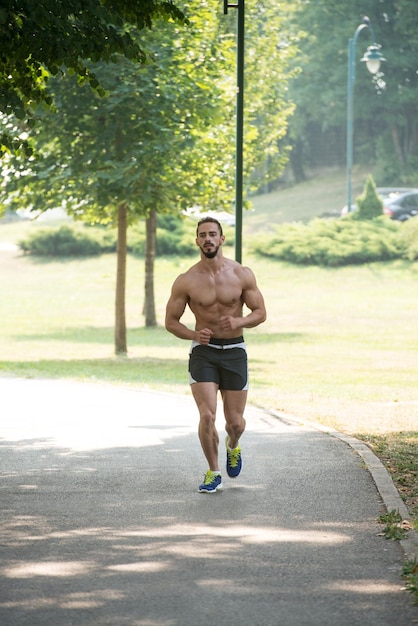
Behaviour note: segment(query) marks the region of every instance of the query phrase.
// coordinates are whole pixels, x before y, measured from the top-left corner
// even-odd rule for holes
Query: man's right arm
[[[188,295],[183,275],[181,275],[176,280],[173,285],[170,297],[167,304],[166,309],[165,326],[166,330],[170,332],[180,339],[193,340],[205,345],[209,342],[210,338],[213,334],[211,330],[206,328],[198,330],[190,330],[187,326],[180,322],[180,320],[185,310],[188,300]]]
[[[170,332],[179,338],[193,340],[194,336],[194,332],[182,323],[180,321],[185,309],[187,302],[187,294],[184,288],[184,281],[183,276],[179,276],[173,284],[171,294],[166,307],[165,328]]]

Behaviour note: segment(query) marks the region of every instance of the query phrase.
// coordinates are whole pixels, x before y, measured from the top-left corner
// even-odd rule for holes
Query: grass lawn
[[[251,383],[249,401],[256,405],[290,413],[307,420],[312,420],[364,439],[391,471],[415,522],[418,518],[417,465],[418,423],[418,338],[415,331],[418,309],[418,264],[396,262],[330,269],[294,266],[249,256],[245,250],[244,236],[244,263],[253,267],[266,300],[269,320],[263,325],[246,333],[250,362]],[[113,356],[114,291],[116,260],[113,254],[90,259],[42,260],[23,256],[19,251],[0,250],[1,317],[0,354],[0,375],[58,377],[142,386],[189,395],[186,371],[188,344],[170,335],[161,327],[144,329],[142,315],[144,272],[143,260],[129,256],[127,290],[128,358]],[[193,263],[193,258],[157,259],[155,288],[158,321],[163,324],[165,306],[173,279]],[[0,241],[16,241],[25,233],[43,224],[25,222],[17,224],[0,224]],[[226,248],[225,254],[233,257],[233,250]],[[258,217],[255,211],[246,220]]]
[[[243,226],[243,233],[246,235],[269,228],[271,224],[277,224],[292,221],[307,221],[315,217],[329,215],[338,215],[346,202],[346,186],[345,173],[337,168],[329,168],[318,173],[314,173],[309,179],[297,185],[281,188],[273,192],[256,196],[251,199],[252,209],[244,213]],[[357,168],[353,169],[352,180],[352,193],[353,201],[362,193],[368,172]]]

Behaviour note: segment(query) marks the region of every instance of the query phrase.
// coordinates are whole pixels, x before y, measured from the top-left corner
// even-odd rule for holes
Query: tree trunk
[[[405,161],[404,156],[404,154],[401,146],[401,142],[399,136],[398,128],[396,126],[392,126],[391,130],[392,134],[393,144],[394,142],[395,152],[397,156],[398,160],[398,161],[401,167],[403,166]]]
[[[118,207],[118,227],[117,250],[117,267],[116,284],[115,307],[115,355],[127,355],[126,327],[125,296],[126,292],[126,271],[127,249],[127,205],[123,201]]]
[[[298,138],[292,142],[292,149],[290,152],[290,164],[293,172],[294,178],[296,182],[303,182],[307,179],[304,166],[303,142]]]
[[[157,214],[155,210],[151,210],[149,215],[146,220],[146,240],[145,263],[145,293],[144,304],[145,326],[150,327],[157,326],[156,312],[155,307],[154,284],[154,270],[156,251],[156,240],[157,218]]]

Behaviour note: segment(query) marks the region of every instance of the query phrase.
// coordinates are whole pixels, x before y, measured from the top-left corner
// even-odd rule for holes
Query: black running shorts
[[[217,339],[211,338],[211,342],[207,345],[202,345],[196,342],[192,343],[189,359],[189,376],[190,384],[198,382],[213,382],[217,384],[221,390],[248,390],[248,364],[246,346],[243,337],[229,339]]]

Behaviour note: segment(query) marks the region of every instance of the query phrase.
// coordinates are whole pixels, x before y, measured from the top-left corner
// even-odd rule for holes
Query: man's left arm
[[[250,311],[248,315],[237,317],[226,316],[221,319],[221,327],[225,330],[244,328],[252,328],[257,326],[266,320],[267,315],[263,296],[257,285],[256,279],[254,273],[248,268],[242,266],[243,278],[243,282],[242,301]]]
[[[263,295],[257,285],[256,279],[253,272],[248,268],[243,268],[245,277],[245,287],[243,290],[243,302],[251,312],[243,318],[244,323],[243,328],[250,328],[255,327],[264,322],[267,316]]]

